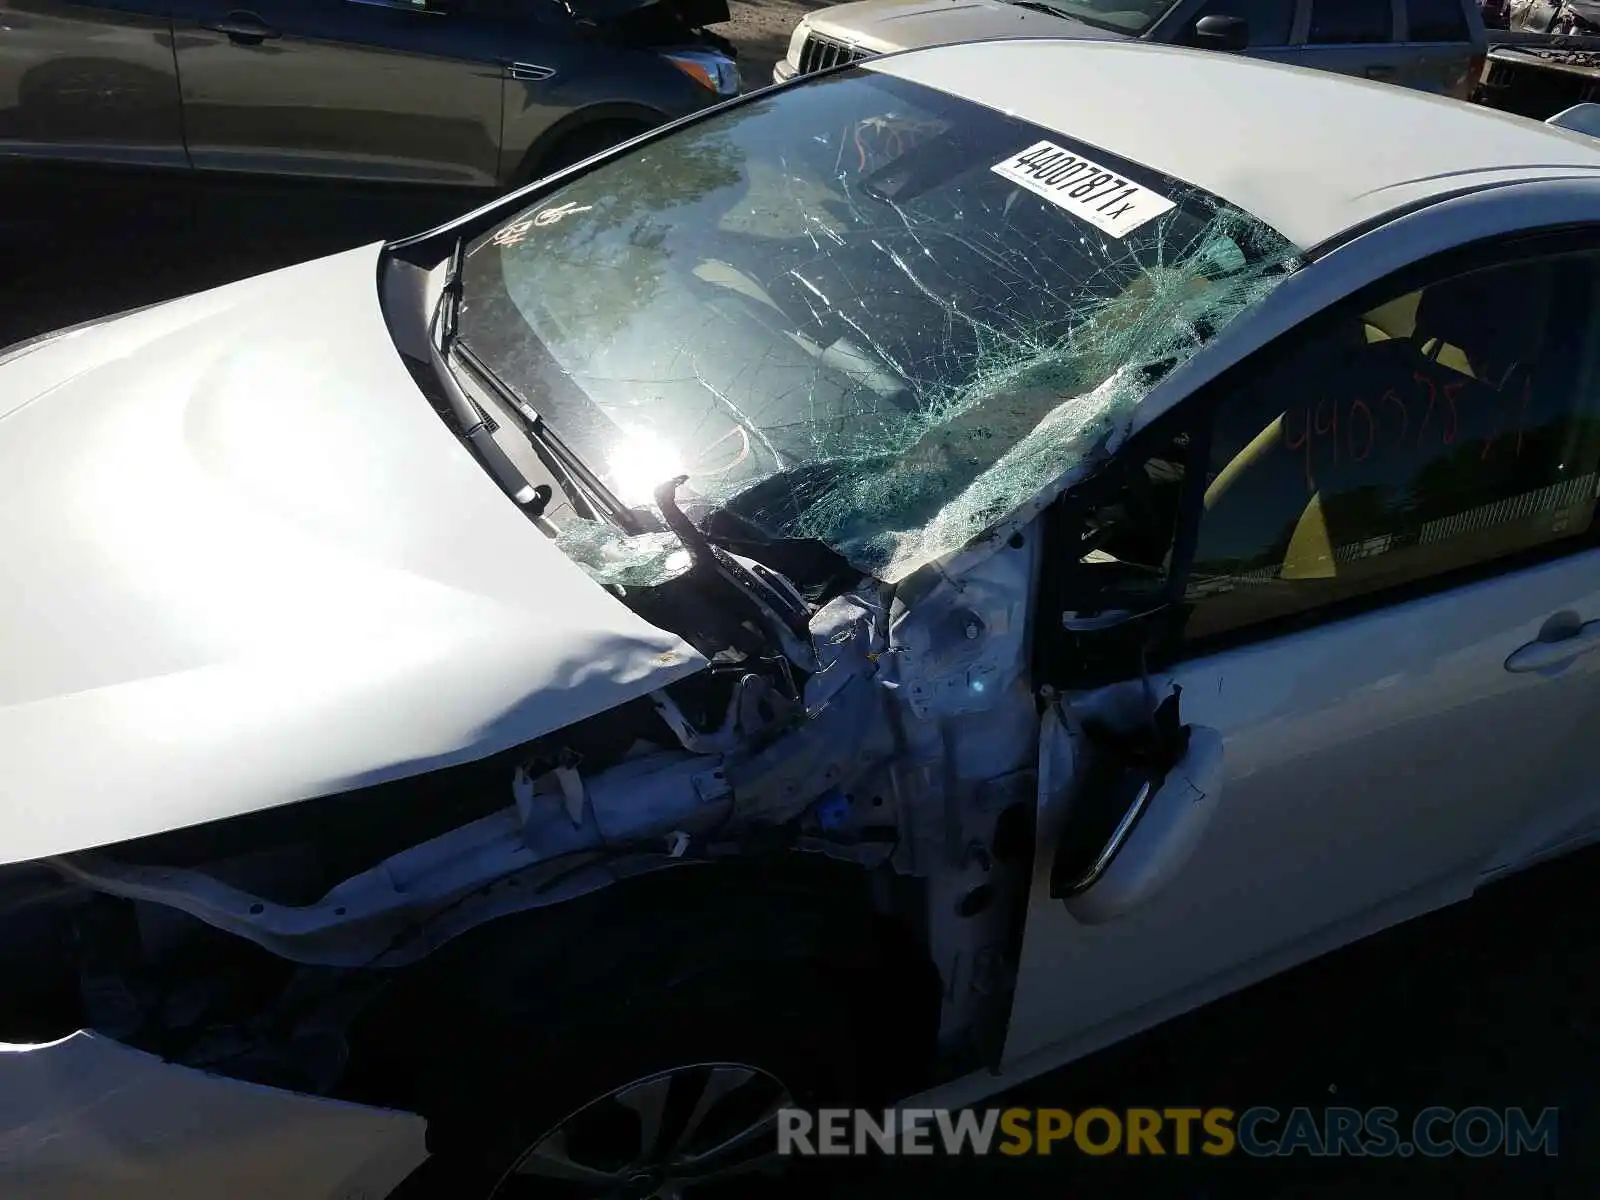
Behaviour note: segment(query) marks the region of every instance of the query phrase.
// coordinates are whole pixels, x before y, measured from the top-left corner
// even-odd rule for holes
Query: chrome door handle
[[[1545,670],[1559,666],[1600,647],[1600,620],[1585,623],[1568,636],[1553,640],[1535,640],[1514,651],[1505,661],[1505,669],[1512,672],[1529,672]]]
[[[1364,73],[1367,78],[1374,80],[1389,80],[1395,78],[1397,74],[1397,68],[1391,65],[1383,64],[1375,64],[1366,66]]]
[[[233,43],[241,45],[257,45],[266,40],[280,37],[279,32],[266,24],[256,14],[240,10],[229,12],[224,19],[205,25],[208,30],[225,34]]]

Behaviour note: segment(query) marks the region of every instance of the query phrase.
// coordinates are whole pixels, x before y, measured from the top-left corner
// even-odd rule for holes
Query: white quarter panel
[[[44,1045],[0,1045],[0,1195],[15,1200],[380,1200],[425,1159],[423,1119],[410,1114],[331,1101],[222,1078],[168,1063],[86,1031]]]
[[[1043,797],[1039,854],[1005,1062],[1010,1065],[1054,1043],[1066,1057],[1096,1044],[1095,1028],[1148,1008],[1161,1019],[1216,992],[1208,982],[1272,958],[1274,970],[1327,948],[1327,932],[1339,926],[1370,933],[1370,913],[1389,903],[1397,918],[1462,898],[1518,837],[1581,801],[1595,819],[1600,790],[1593,768],[1594,729],[1600,728],[1600,652],[1547,676],[1509,673],[1502,664],[1558,610],[1600,619],[1600,551],[1589,551],[1439,595],[1185,663],[1173,672],[1185,721],[1218,729],[1225,738],[1225,778],[1216,815],[1187,867],[1148,905],[1104,926],[1079,926],[1047,891],[1060,795]]]

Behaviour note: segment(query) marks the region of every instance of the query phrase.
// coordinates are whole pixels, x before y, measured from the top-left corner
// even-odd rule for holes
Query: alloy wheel
[[[677,1067],[632,1081],[581,1106],[529,1147],[496,1189],[492,1199],[586,1197],[595,1200],[680,1200],[713,1195],[719,1183],[755,1172],[776,1170],[778,1163],[775,1138],[778,1110],[792,1102],[788,1089],[766,1070],[743,1064],[720,1062]]]

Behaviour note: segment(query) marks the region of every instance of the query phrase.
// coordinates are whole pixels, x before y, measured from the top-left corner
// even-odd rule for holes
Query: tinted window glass
[[[1223,632],[1484,562],[1587,531],[1594,511],[1600,431],[1594,416],[1592,315],[1596,257],[1568,254],[1455,276],[1410,293],[1316,335],[1221,405],[1213,435],[1204,506],[1188,599],[1195,605],[1187,629],[1191,637]]]
[[[1392,13],[1388,0],[1314,0],[1308,42],[1322,44],[1382,43],[1392,41]]]
[[[1470,34],[1467,22],[1458,0],[1407,0],[1409,30],[1408,37],[1410,41],[1433,42],[1470,42]]]
[[[1249,24],[1249,46],[1280,46],[1288,43],[1294,12],[1294,0],[1210,0],[1195,14],[1194,21],[1213,15],[1239,17]]]

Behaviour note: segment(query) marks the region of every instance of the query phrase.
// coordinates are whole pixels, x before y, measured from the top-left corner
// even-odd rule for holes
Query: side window
[[[1342,44],[1387,43],[1392,41],[1393,17],[1389,0],[1313,0],[1311,18],[1307,41],[1311,44]]]
[[[1289,40],[1295,8],[1294,0],[1207,0],[1193,15],[1190,25],[1205,17],[1214,15],[1236,17],[1247,21],[1250,47],[1273,47],[1286,45]]]
[[[1311,333],[1220,402],[1214,420],[1195,555],[1187,587],[1186,639],[1201,638],[1288,617],[1587,533],[1594,515],[1600,444],[1595,316],[1600,254],[1576,253],[1527,260],[1445,278]]]
[[[1407,0],[1406,5],[1408,24],[1407,40],[1414,42],[1470,42],[1471,34],[1459,0]]]

